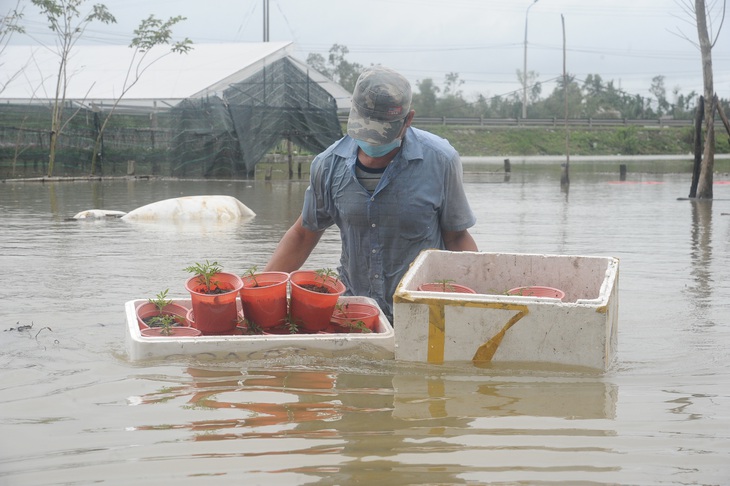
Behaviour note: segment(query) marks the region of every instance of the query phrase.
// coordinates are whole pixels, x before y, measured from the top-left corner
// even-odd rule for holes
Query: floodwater
[[[0,184],[0,256],[5,273],[0,290],[0,485],[291,484],[730,484],[730,185],[717,176],[713,202],[678,201],[689,192],[690,175],[629,174],[628,181],[617,183],[617,174],[581,173],[572,177],[569,193],[560,192],[558,171],[522,172],[517,168],[507,183],[501,174],[467,173],[465,186],[479,221],[472,231],[481,251],[612,256],[620,258],[618,354],[612,368],[605,373],[528,364],[476,367],[469,363],[434,365],[349,358],[295,357],[253,361],[203,361],[129,362],[124,346],[124,303],[170,288],[171,295],[185,298],[183,268],[201,259],[217,260],[227,270],[242,273],[254,264],[262,267],[284,231],[298,215],[306,182],[128,181]],[[241,225],[143,225],[118,221],[70,222],[65,219],[84,209],[100,208],[127,211],[159,199],[196,194],[232,194],[258,213],[256,218]],[[330,230],[305,267],[337,266],[339,235]]]

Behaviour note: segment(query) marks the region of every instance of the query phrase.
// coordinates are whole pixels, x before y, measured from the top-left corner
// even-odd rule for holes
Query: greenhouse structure
[[[316,154],[343,135],[337,114],[349,111],[350,93],[291,55],[292,44],[287,42],[227,44],[197,44],[186,54],[170,53],[159,46],[142,56],[126,46],[76,46],[69,60],[66,97],[63,106],[64,125],[58,138],[53,176],[105,175],[142,175],[175,177],[240,178],[253,177],[256,166],[265,155],[284,141],[307,153]],[[4,74],[0,86],[0,179],[43,176],[47,172],[52,109],[60,57],[50,49],[36,46],[7,46],[2,58]]]

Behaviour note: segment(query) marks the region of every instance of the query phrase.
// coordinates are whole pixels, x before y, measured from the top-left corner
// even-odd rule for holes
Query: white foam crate
[[[341,356],[360,355],[377,359],[394,359],[394,329],[381,311],[377,332],[369,333],[301,334],[265,335],[237,335],[182,337],[142,337],[134,308],[148,300],[139,299],[125,302],[126,321],[126,347],[128,356],[131,361],[150,359],[173,359],[177,357],[191,356],[203,359],[262,359],[286,356],[308,355]],[[345,302],[365,302],[377,305],[372,298],[349,296],[339,298]],[[173,301],[186,307],[191,308],[191,299],[174,299]]]
[[[618,286],[618,260],[610,257],[547,255],[426,250],[417,257],[399,284],[394,296],[395,356],[397,360],[437,363],[452,361],[468,361],[541,362],[606,370],[614,359],[617,346]],[[505,295],[507,290],[527,285],[555,287],[566,293],[564,300],[526,296]],[[464,294],[418,291],[417,287],[423,283],[447,279],[472,288],[478,294]]]

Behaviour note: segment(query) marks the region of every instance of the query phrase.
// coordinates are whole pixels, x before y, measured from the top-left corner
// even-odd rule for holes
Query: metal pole
[[[530,8],[539,0],[534,0],[532,4],[530,4],[526,10],[525,19],[524,42],[523,70],[523,96],[522,113],[522,117],[524,120],[527,116],[527,45],[528,23],[528,16]]]
[[[263,42],[269,42],[269,0],[263,0]]]

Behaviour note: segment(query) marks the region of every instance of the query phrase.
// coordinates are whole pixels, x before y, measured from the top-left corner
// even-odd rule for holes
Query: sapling
[[[372,331],[371,329],[367,327],[364,321],[360,320],[356,321],[352,321],[350,320],[347,325],[349,330],[352,332],[355,331],[359,331],[362,333],[371,333]]]
[[[290,334],[297,334],[299,331],[299,327],[292,317],[290,313],[286,318],[286,322],[289,329]]]
[[[319,269],[315,271],[317,278],[322,281],[323,286],[329,278],[335,281],[333,282],[337,282],[339,277],[337,273],[333,269],[329,268],[322,268],[324,269]]]
[[[248,277],[249,278],[253,281],[254,285],[254,287],[258,287],[259,285],[256,276],[258,269],[256,265],[255,265],[251,267],[244,273],[244,277]]]
[[[349,308],[349,303],[345,303],[343,304],[338,302],[335,307],[336,310],[342,313],[342,315],[345,319],[345,324],[347,328],[350,332],[357,331],[364,333],[369,333],[373,331],[361,320],[355,321],[353,319],[349,319],[347,312]]]
[[[163,291],[159,292],[155,297],[155,299],[148,299],[148,301],[156,306],[157,310],[161,313],[166,306],[172,303],[172,299],[167,299],[167,295],[169,291],[169,288]]]
[[[184,269],[186,271],[195,274],[198,278],[198,282],[204,285],[209,293],[213,291],[213,287],[217,287],[218,283],[211,278],[222,271],[222,267],[216,262],[210,263],[207,259],[205,263],[197,263]]]
[[[166,297],[170,289],[166,289],[157,294],[154,299],[148,299],[148,302],[152,303],[156,308],[158,312],[158,315],[152,316],[146,319],[146,324],[151,327],[161,327],[164,329],[160,332],[165,335],[170,335],[170,327],[171,327],[179,323],[178,319],[172,315],[164,313],[164,308],[174,302]]]
[[[242,317],[239,321],[244,324],[246,330],[246,334],[259,334],[257,335],[263,334],[263,329],[254,322],[248,319]]]

